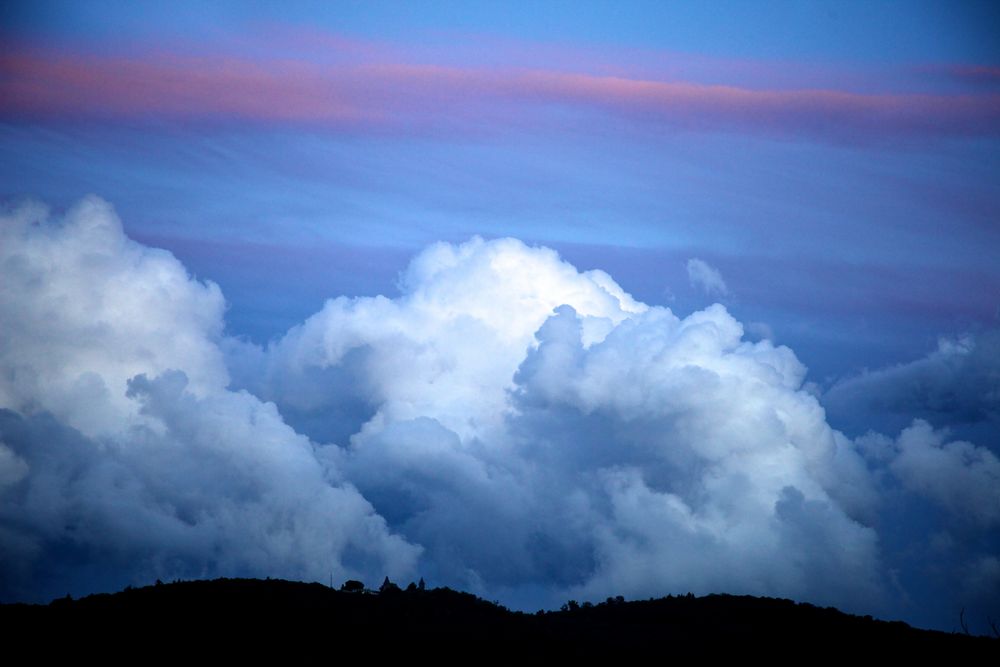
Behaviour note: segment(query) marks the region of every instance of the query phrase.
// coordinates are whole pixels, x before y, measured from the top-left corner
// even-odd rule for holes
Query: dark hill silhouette
[[[405,590],[383,583],[381,593],[358,589],[357,582],[337,591],[322,585],[278,580],[220,579],[162,584],[76,599],[58,599],[47,605],[0,604],[0,624],[8,638],[38,637],[61,638],[54,646],[88,652],[113,633],[114,646],[138,645],[155,652],[215,651],[228,656],[273,654],[319,659],[354,651],[429,655],[473,661],[503,655],[588,659],[645,656],[662,658],[739,651],[766,651],[774,657],[794,656],[793,646],[810,646],[811,657],[833,653],[946,653],[952,661],[963,654],[1000,655],[1000,640],[914,629],[904,623],[880,621],[781,599],[721,595],[672,597],[628,602],[619,597],[596,605],[569,603],[560,611],[529,614],[512,611],[469,594],[445,588],[423,589],[413,584]]]

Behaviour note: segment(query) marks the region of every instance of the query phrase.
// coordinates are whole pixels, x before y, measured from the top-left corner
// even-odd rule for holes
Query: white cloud
[[[916,420],[913,425],[902,432],[896,443],[897,453],[890,463],[891,469],[906,487],[933,500],[948,509],[958,519],[988,526],[1000,522],[1000,459],[989,450],[964,441],[945,442],[946,433],[934,430],[926,421]]]
[[[724,280],[720,272],[703,260],[696,258],[690,258],[686,265],[689,281],[692,286],[700,289],[708,295],[713,295],[724,296],[728,294],[728,289]]]
[[[274,406],[246,393],[226,390],[227,374],[219,344],[223,303],[218,287],[196,283],[170,254],[129,242],[109,205],[92,197],[55,221],[41,207],[22,208],[0,220],[0,314],[4,337],[0,352],[0,440],[0,595],[32,598],[162,577],[255,574],[326,580],[330,576],[413,574],[420,549],[395,535],[352,485],[338,476],[335,457],[318,456],[313,444],[286,425]]]
[[[719,304],[685,316],[637,302],[602,271],[579,272],[552,251],[510,239],[434,245],[418,255],[401,278],[399,297],[337,298],[265,349],[222,337],[223,300],[217,286],[195,282],[171,255],[128,241],[109,206],[91,198],[57,221],[38,208],[19,209],[3,220],[0,254],[0,409],[0,590],[37,596],[75,580],[92,582],[98,561],[108,578],[255,573],[310,578],[420,574],[492,596],[501,591],[543,591],[548,604],[568,597],[722,591],[791,596],[872,612],[888,592],[883,536],[875,532],[887,512],[909,512],[885,499],[917,497],[970,519],[967,530],[982,532],[996,525],[997,459],[988,451],[916,423],[896,439],[875,434],[853,441],[831,428],[818,398],[803,383],[807,371],[788,347],[743,339],[744,327]],[[993,557],[955,543],[944,556],[970,565]],[[725,290],[720,277],[702,262],[701,287]],[[911,529],[939,535],[942,528],[919,517]],[[947,348],[948,359],[973,351]]]
[[[137,414],[137,405],[124,396],[128,379],[139,373],[157,374],[171,368],[185,371],[192,391],[200,395],[225,387],[228,380],[223,358],[216,344],[223,330],[224,301],[218,286],[191,280],[183,266],[166,251],[147,248],[126,238],[116,215],[108,203],[92,196],[75,205],[61,220],[50,220],[47,209],[38,205],[22,207],[0,220],[0,310],[3,314],[3,343],[0,348],[0,406],[23,412],[48,411],[90,436],[112,433]]]
[[[633,579],[631,593],[643,582],[664,591],[723,582],[732,590],[809,594],[827,601],[878,597],[876,548],[872,531],[856,522],[876,505],[864,465],[847,440],[829,428],[815,398],[800,389],[805,370],[788,348],[742,341],[743,328],[719,304],[681,319],[667,309],[638,305],[602,272],[579,273],[547,249],[531,248],[511,239],[488,242],[476,239],[458,246],[438,244],[416,258],[402,281],[400,298],[339,298],[263,353],[235,349],[242,382],[317,433],[334,431],[321,423],[332,408],[362,392],[345,464],[350,479],[407,538],[427,548],[427,560],[446,571],[469,573],[464,582],[561,586],[568,590],[610,593],[639,558],[668,569]],[[802,583],[830,581],[845,563],[819,553],[838,542],[857,543],[849,564],[852,583],[829,587]],[[785,508],[789,495],[829,515],[823,525],[802,533]],[[616,499],[636,493],[652,500],[644,519],[626,514]],[[681,517],[690,540],[660,539],[657,531],[671,531],[671,516]],[[688,550],[711,543],[711,557],[694,557]],[[747,543],[760,550],[750,567],[744,553]],[[629,520],[645,526],[643,535],[622,528]],[[643,556],[629,549],[636,539],[647,545]],[[791,583],[790,559],[803,564]],[[659,504],[680,514],[654,512]],[[499,544],[488,535],[504,534]]]
[[[401,280],[403,295],[394,301],[381,297],[350,299],[342,297],[328,301],[323,309],[267,351],[267,383],[252,384],[260,371],[251,367],[243,379],[261,395],[301,410],[324,410],[344,399],[344,393],[361,393],[378,412],[374,420],[398,420],[431,415],[462,436],[470,436],[498,423],[504,415],[513,375],[533,340],[533,334],[559,304],[574,303],[584,319],[584,338],[591,343],[604,337],[612,328],[632,314],[646,310],[601,271],[578,272],[549,249],[528,247],[513,238],[487,242],[477,238],[459,246],[436,244],[416,257]],[[346,361],[359,375],[347,386],[325,370],[338,368]]]

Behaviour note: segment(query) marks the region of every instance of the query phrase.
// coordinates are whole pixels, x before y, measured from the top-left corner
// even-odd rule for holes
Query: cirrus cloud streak
[[[552,122],[547,114],[572,112],[614,117],[640,125],[704,131],[722,130],[851,142],[896,137],[971,135],[995,135],[1000,127],[1000,96],[993,94],[862,93],[819,86],[794,90],[707,84],[697,82],[526,68],[471,68],[365,57],[367,61],[337,62],[300,58],[256,58],[224,53],[191,56],[168,52],[147,53],[136,57],[74,53],[15,46],[0,57],[0,114],[10,119],[53,121],[86,118],[113,120],[159,120],[192,123],[227,123],[300,124],[336,131],[468,131]]]

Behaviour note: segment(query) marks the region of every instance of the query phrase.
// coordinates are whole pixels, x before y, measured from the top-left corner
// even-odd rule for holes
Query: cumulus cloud
[[[21,208],[0,220],[0,320],[4,321],[0,360],[0,549],[3,553],[0,596],[30,599],[161,577],[244,573],[326,580],[327,576],[412,572],[420,550],[389,531],[381,518],[352,485],[338,476],[334,458],[317,456],[312,443],[285,424],[274,406],[246,393],[226,390],[227,375],[218,342],[222,329],[223,300],[217,287],[192,280],[172,255],[128,241],[109,205],[91,197],[57,220],[37,205]]]
[[[948,509],[958,519],[988,525],[1000,522],[1000,459],[987,449],[964,441],[945,442],[946,433],[934,430],[926,421],[916,420],[913,425],[902,432],[896,443],[896,454],[891,460],[891,467],[896,476],[906,487],[931,499]]]
[[[942,337],[936,349],[921,359],[886,368],[869,371],[840,380],[825,393],[823,399],[834,423],[841,428],[859,433],[872,429],[891,433],[906,428],[915,416],[938,426],[947,426],[963,438],[995,443],[1000,433],[1000,330],[995,329],[955,338]]]
[[[23,412],[48,411],[87,435],[102,435],[118,431],[124,422],[137,417],[138,405],[125,396],[127,380],[140,373],[157,374],[169,369],[184,369],[193,392],[200,395],[225,387],[229,379],[217,343],[223,330],[224,299],[216,284],[192,281],[183,266],[166,251],[148,248],[127,239],[110,204],[93,197],[81,201],[60,220],[51,220],[45,206],[27,204],[4,216],[0,228],[0,257],[3,279],[0,288],[0,308],[3,314],[3,344],[0,348],[0,406]]]
[[[1000,596],[1000,578],[995,576],[1000,532],[1000,460],[988,448],[952,438],[947,429],[934,429],[927,421],[916,419],[896,437],[870,432],[855,441],[870,466],[878,488],[881,508],[878,514],[882,559],[894,564],[891,574],[902,595],[899,614],[909,613],[913,622],[952,630],[959,609],[965,608],[976,632],[989,632],[983,620],[997,615]]]
[[[246,355],[234,362],[244,370],[241,377],[257,394],[279,402],[293,413],[317,413],[338,405],[350,394],[362,399],[361,410],[372,424],[431,415],[462,436],[472,436],[500,423],[505,413],[514,373],[534,339],[533,334],[560,304],[573,303],[580,311],[587,343],[599,340],[630,315],[647,308],[636,302],[603,271],[578,272],[548,248],[530,248],[512,238],[488,242],[478,238],[459,246],[435,244],[416,257],[401,278],[402,297],[391,300],[384,297],[350,299],[342,297],[328,301],[322,310],[294,329],[259,360],[265,368],[246,367]]]
[[[552,251],[510,239],[434,245],[419,254],[401,276],[396,297],[331,298],[320,311],[265,348],[224,337],[219,288],[193,280],[171,255],[128,241],[109,205],[91,198],[57,221],[35,206],[16,210],[3,220],[0,312],[5,325],[0,365],[0,529],[3,595],[42,596],[55,586],[146,577],[263,574],[312,578],[422,574],[436,581],[538,605],[579,597],[723,591],[788,596],[870,612],[891,607],[899,571],[921,543],[943,572],[988,572],[996,553],[962,546],[995,540],[998,461],[988,450],[916,422],[896,437],[873,433],[853,441],[830,426],[821,402],[803,383],[807,371],[788,347],[745,339],[743,326],[720,304],[683,316],[637,302],[602,271],[579,272]],[[878,528],[902,515],[914,536],[912,544]],[[969,520],[941,524],[920,503]]]
[[[426,549],[427,565],[459,576],[461,584],[544,585],[579,594],[642,593],[643,589],[777,591],[844,603],[879,597],[877,544],[871,528],[859,523],[876,504],[863,462],[847,440],[828,427],[816,398],[799,389],[806,370],[788,348],[744,341],[742,326],[718,305],[680,319],[668,309],[639,305],[603,272],[578,272],[549,249],[528,247],[516,240],[474,240],[458,246],[439,244],[419,255],[402,277],[399,298],[339,298],[266,350],[232,349],[237,382],[278,405],[294,424],[316,437],[343,433],[348,475],[393,527]],[[798,531],[801,507],[831,517],[820,527]],[[625,500],[637,496],[653,499],[643,518],[629,514]],[[831,543],[857,543],[846,559],[825,552]],[[849,569],[851,582],[832,587],[819,584]],[[494,532],[506,536],[500,544],[488,538]],[[354,421],[348,429],[328,422]],[[658,563],[660,571],[637,575]],[[351,415],[335,408],[353,404]],[[793,577],[788,563],[800,563]]]
[[[689,281],[692,286],[701,290],[708,295],[724,296],[728,293],[728,289],[719,271],[701,259],[692,258],[687,261],[686,267]]]

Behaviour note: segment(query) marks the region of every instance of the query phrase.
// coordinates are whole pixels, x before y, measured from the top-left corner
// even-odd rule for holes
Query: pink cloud
[[[469,68],[399,63],[321,63],[313,60],[158,54],[141,58],[56,53],[22,48],[0,55],[0,117],[31,120],[91,118],[122,119],[161,119],[188,122],[250,121],[264,123],[302,123],[316,127],[355,131],[374,128],[382,130],[503,128],[504,124],[549,123],[562,111],[596,114],[614,121],[671,128],[801,135],[844,141],[931,135],[995,135],[1000,129],[1000,94],[879,94],[820,89],[776,90],[529,69]]]
[[[995,86],[1000,83],[1000,67],[992,66],[962,65],[955,65],[943,68],[944,72],[955,79],[968,84],[977,85],[988,85]]]
[[[355,120],[361,112],[314,66],[299,62],[282,62],[263,65],[248,60],[166,57],[153,61],[90,57],[71,57],[31,53],[0,56],[0,111],[6,115],[36,117],[76,117],[83,116],[180,118],[209,120],[230,118],[275,121],[341,122]]]
[[[992,66],[954,66],[953,71],[956,76],[970,80],[994,83],[1000,82],[1000,67]]]

